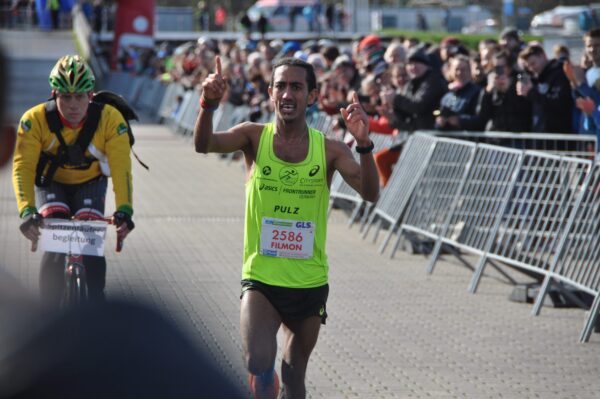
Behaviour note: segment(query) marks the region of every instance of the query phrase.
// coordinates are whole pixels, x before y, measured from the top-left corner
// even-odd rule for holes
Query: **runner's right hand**
[[[32,242],[31,250],[34,251],[37,249],[37,242],[41,233],[40,234],[39,228],[42,222],[42,216],[37,212],[29,215],[25,217],[19,227],[23,235]]]
[[[219,56],[216,56],[215,61],[216,68],[216,72],[211,74],[206,78],[202,84],[203,91],[202,95],[204,99],[213,102],[219,102],[224,95],[226,90],[227,84],[225,80],[222,75],[221,61]]]

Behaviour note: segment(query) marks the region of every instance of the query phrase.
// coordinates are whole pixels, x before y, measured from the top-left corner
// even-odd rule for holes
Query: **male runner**
[[[352,104],[340,110],[349,132],[354,136],[360,156],[360,164],[355,160],[346,144],[325,138],[322,133],[307,126],[305,118],[306,109],[317,100],[316,78],[312,66],[298,59],[286,58],[274,65],[268,91],[276,111],[275,123],[262,124],[245,122],[213,135],[212,116],[226,90],[226,83],[221,73],[221,62],[216,57],[216,72],[204,80],[201,108],[193,133],[196,152],[227,153],[240,150],[244,153],[247,170],[245,231],[240,323],[245,365],[249,373],[250,388],[256,398],[305,398],[305,375],[309,357],[316,343],[320,327],[327,317],[325,306],[328,293],[328,264],[325,250],[329,188],[333,173],[337,170],[349,184],[367,200],[374,201],[379,193],[378,177],[371,152],[374,147],[368,136],[368,120],[355,92]],[[276,334],[283,325],[283,359],[281,367],[282,390],[279,394],[279,381],[274,366],[277,350]]]

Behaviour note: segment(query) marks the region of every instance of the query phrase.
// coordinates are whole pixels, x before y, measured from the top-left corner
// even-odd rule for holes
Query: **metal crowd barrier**
[[[424,130],[418,132],[428,134],[432,134],[439,137],[446,137],[470,141],[477,143],[482,143],[496,145],[523,150],[535,150],[558,155],[593,159],[597,151],[597,138],[593,135],[571,134],[539,133],[524,133],[502,132],[493,131],[487,132],[451,131]]]
[[[405,212],[405,216],[400,226],[395,244],[392,249],[391,257],[393,257],[399,246],[402,233],[409,231],[435,240],[442,233],[448,217],[452,210],[456,206],[455,199],[465,182],[465,177],[472,162],[475,152],[476,144],[470,142],[441,138],[436,138],[433,151],[422,174],[419,179],[413,191]]]
[[[492,240],[488,243],[489,249],[481,258],[471,282],[470,291],[475,292],[488,259],[496,260],[544,276],[549,272],[552,259],[556,251],[559,239],[570,214],[574,211],[584,180],[591,169],[591,162],[582,159],[570,158],[530,151],[526,151],[520,169],[501,222]]]
[[[351,226],[356,222],[361,210],[363,210],[365,219],[362,220],[365,222],[370,208],[369,202],[362,199],[362,198],[350,185],[345,182],[340,174],[336,172],[333,177],[330,187],[330,195],[329,214],[336,200],[344,200],[349,203],[352,210],[351,216],[349,222],[349,226]],[[389,147],[393,139],[391,135],[387,135],[375,133],[371,133],[370,137],[374,145],[374,152]],[[354,155],[355,159],[359,160],[359,155],[354,151],[352,146],[352,151]]]
[[[111,72],[108,63],[105,58],[101,53],[101,46],[98,45],[97,36],[93,32],[87,18],[83,12],[80,4],[74,4],[72,11],[73,31],[75,40],[76,40],[78,49],[81,55],[87,60],[94,72],[96,79],[100,81]]]
[[[335,117],[331,116],[324,112],[311,112],[307,117],[307,125],[324,133],[327,137],[331,137],[333,133],[333,129],[335,122]]]
[[[484,144],[478,144],[427,135],[418,134],[409,138],[388,183],[369,218],[363,237],[368,235],[369,227],[379,220],[379,226],[373,241],[385,221],[389,224],[388,236],[379,251],[383,252],[391,236],[397,232],[398,237],[392,253],[396,252],[402,232],[412,232],[436,241],[427,269],[431,273],[444,244],[480,255],[480,259],[471,280],[470,291],[475,292],[485,267],[489,263],[496,267],[508,280],[515,281],[492,261],[496,261],[545,279],[531,313],[538,315],[551,284],[566,284],[579,289],[594,297],[580,340],[586,343],[599,317],[600,301],[600,163],[593,164],[587,160],[533,151],[525,151]]]
[[[130,90],[131,85],[135,79],[129,73],[123,72],[111,72],[107,77],[102,83],[102,89],[112,91],[119,94],[125,98],[126,100],[131,101],[131,98],[128,97]]]
[[[180,96],[182,99],[185,92],[183,86],[176,84],[167,84],[164,92],[157,111],[158,118],[158,122],[161,123],[163,122],[170,123],[172,122],[177,112],[178,112],[178,106],[182,105],[177,103]]]
[[[166,91],[166,85],[155,79],[145,78],[145,83],[142,92],[138,96],[138,100],[135,105],[143,111],[156,119],[161,102],[160,99],[163,98]]]
[[[398,229],[401,218],[415,186],[429,161],[434,148],[435,140],[434,136],[417,134],[409,137],[403,147],[402,152],[393,170],[387,185],[381,192],[380,197],[369,217],[366,227],[363,232],[363,238],[367,237],[371,227],[375,222],[380,221],[372,241],[375,242],[384,223],[389,223],[388,233],[380,249],[380,254],[384,251],[391,237]]]
[[[29,4],[25,7],[17,6],[17,8],[13,8],[11,3],[15,3],[15,1],[4,1],[0,7],[0,29],[22,29],[29,30],[37,28],[36,21],[36,11],[29,6]]]
[[[491,243],[499,227],[520,170],[523,158],[523,152],[484,144],[478,144],[472,164],[469,168],[464,184],[454,201],[455,204],[435,245],[427,270],[431,273],[444,243],[477,254],[481,256],[490,250]]]
[[[199,106],[200,94],[194,90],[184,92],[183,100],[179,109],[174,119],[176,131],[183,135],[190,134],[193,130],[195,121],[199,111],[200,105]]]
[[[575,287],[589,294],[594,298],[592,303],[583,329],[580,335],[580,342],[588,342],[594,327],[599,319],[598,314],[600,310],[600,245],[598,245],[600,241],[600,163],[596,163],[581,188],[579,199],[571,213],[565,229],[566,233],[561,236],[550,271],[547,273],[535,303],[532,313],[538,315],[551,284],[562,282]]]

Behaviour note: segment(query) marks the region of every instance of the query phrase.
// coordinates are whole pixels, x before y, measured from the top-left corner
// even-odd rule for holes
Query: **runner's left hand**
[[[352,97],[353,102],[345,108],[340,108],[340,112],[345,122],[347,129],[355,139],[358,146],[368,146],[370,143],[368,118],[366,113],[359,102],[358,95],[355,91]]]

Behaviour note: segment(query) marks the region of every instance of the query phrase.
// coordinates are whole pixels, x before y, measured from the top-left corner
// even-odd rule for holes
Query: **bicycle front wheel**
[[[70,264],[65,272],[65,293],[63,303],[63,308],[79,306],[87,302],[87,286],[84,265],[76,264]]]

